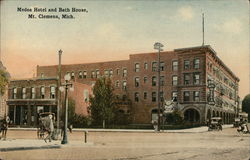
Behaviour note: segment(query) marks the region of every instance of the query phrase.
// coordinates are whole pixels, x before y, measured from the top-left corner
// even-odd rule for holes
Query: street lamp
[[[159,42],[156,42],[154,45],[154,49],[158,50],[158,71],[157,69],[158,73],[158,90],[157,88],[158,92],[158,113],[157,111],[158,119],[158,131],[160,131],[160,52],[164,50],[161,48],[165,46]]]
[[[72,87],[72,83],[68,82],[70,81],[70,75],[68,74],[66,74],[64,78],[65,80],[65,84],[62,84],[61,88],[60,86],[60,90],[63,91],[65,86],[65,103],[64,102],[65,106],[65,115],[64,128],[63,141],[62,139],[61,144],[67,144],[68,142],[67,138],[67,134],[68,118],[68,91],[69,87]]]
[[[57,132],[58,130],[57,135],[59,131],[60,126],[59,128],[60,117],[60,113],[61,99],[61,93],[59,89],[58,89],[58,93],[57,98],[58,96],[57,101]],[[61,56],[63,51],[60,49],[58,52],[59,58],[58,73],[58,88],[61,86]]]

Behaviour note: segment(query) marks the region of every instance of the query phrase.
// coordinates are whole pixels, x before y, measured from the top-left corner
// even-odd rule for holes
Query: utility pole
[[[58,73],[58,85],[57,92],[58,90],[57,94],[58,92],[57,97],[57,129],[59,132],[60,126],[59,126],[60,124],[60,115],[61,99],[61,93],[59,89],[59,88],[61,85],[61,56],[63,51],[60,49],[58,52],[59,58]]]
[[[157,66],[158,70],[157,69],[158,73],[158,84],[157,93],[158,97],[157,95],[158,99],[157,97],[158,106],[158,110],[157,114],[158,118],[158,124],[157,122],[158,126],[158,131],[160,131],[160,125],[161,127],[160,122],[161,124],[160,117],[160,52],[164,50],[160,48],[164,47],[161,43],[157,42],[154,44],[154,49],[158,50],[158,68]]]
[[[203,36],[202,46],[204,46],[204,13],[202,13],[202,38]]]

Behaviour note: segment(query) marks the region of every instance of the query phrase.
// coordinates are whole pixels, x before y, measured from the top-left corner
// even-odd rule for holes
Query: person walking
[[[44,140],[47,144],[47,140],[49,140],[50,143],[51,141],[54,130],[53,120],[53,116],[51,115],[47,116],[49,117],[48,121],[49,119],[49,126],[47,129],[46,127],[48,135],[47,136]]]

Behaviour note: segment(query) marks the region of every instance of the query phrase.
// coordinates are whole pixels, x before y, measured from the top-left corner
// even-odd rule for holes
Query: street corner
[[[61,148],[59,141],[54,141],[46,143],[44,140],[40,140],[26,139],[8,139],[0,141],[0,152],[14,151],[23,150],[43,149],[50,149],[57,148]]]

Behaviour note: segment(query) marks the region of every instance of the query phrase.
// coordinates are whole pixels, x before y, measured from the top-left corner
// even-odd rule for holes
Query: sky
[[[249,54],[250,50],[249,37],[249,4],[248,0],[205,0],[201,1],[197,0],[165,0],[144,0],[128,1],[122,0],[118,1],[110,0],[106,1],[96,0],[92,1],[88,0],[80,1],[50,1],[46,0],[42,1],[36,0],[25,1],[5,0],[0,2],[1,6],[1,39],[0,43],[1,51],[1,60],[10,73],[13,78],[27,78],[32,77],[35,73],[37,65],[53,65],[58,64],[58,50],[63,49],[62,64],[86,63],[119,60],[124,60],[128,59],[130,54],[153,52],[153,44],[160,41],[164,46],[164,51],[169,51],[179,48],[199,46],[202,44],[202,13],[205,13],[205,44],[211,46],[222,60],[240,79],[240,97],[242,98],[250,92]],[[39,19],[38,14],[51,15],[72,14],[75,19]],[[48,12],[49,8],[72,8],[85,9],[89,12]],[[32,9],[32,12],[24,12],[16,11],[18,7]],[[47,12],[34,12],[33,9],[37,7],[40,8],[46,8]],[[29,19],[27,14],[33,14],[38,18],[34,19]]]

